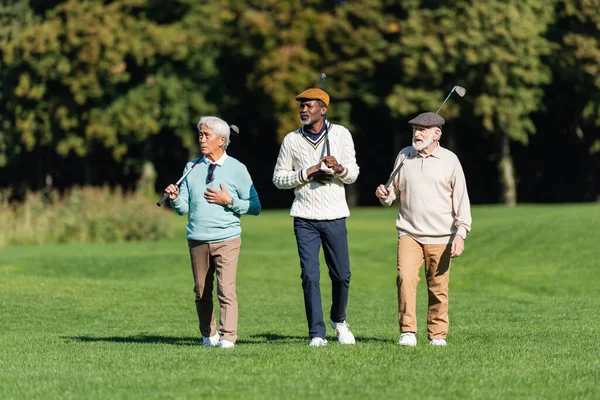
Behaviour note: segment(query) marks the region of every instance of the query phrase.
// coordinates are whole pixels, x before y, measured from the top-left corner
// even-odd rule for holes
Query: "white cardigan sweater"
[[[306,182],[306,170],[317,164],[320,159],[326,155],[326,145],[323,139],[316,147],[303,137],[300,129],[286,135],[282,143],[272,179],[275,186],[281,189],[294,189],[295,197],[290,212],[290,216],[314,220],[331,220],[348,217],[350,213],[346,200],[344,184],[351,184],[355,182],[359,174],[359,168],[356,162],[354,144],[350,132],[343,126],[331,124],[329,134],[330,152],[345,169],[339,174],[335,174],[332,183]]]

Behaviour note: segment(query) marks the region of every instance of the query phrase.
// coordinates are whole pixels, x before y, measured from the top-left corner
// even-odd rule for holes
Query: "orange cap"
[[[311,88],[306,90],[295,97],[295,99],[299,101],[304,100],[321,100],[327,106],[329,105],[330,97],[326,92],[321,89],[317,88]]]

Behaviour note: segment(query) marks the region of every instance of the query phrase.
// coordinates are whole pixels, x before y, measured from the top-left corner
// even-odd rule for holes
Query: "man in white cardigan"
[[[321,89],[311,88],[296,96],[302,127],[286,135],[282,143],[273,176],[273,183],[280,189],[294,189],[295,197],[289,214],[294,218],[294,229],[300,261],[303,292],[311,346],[327,346],[326,331],[321,302],[319,252],[322,243],[332,285],[332,303],[330,311],[330,324],[341,344],[355,344],[355,339],[346,322],[346,312],[351,274],[348,251],[346,220],[350,213],[346,200],[344,185],[355,183],[359,173],[352,136],[345,127],[329,123],[325,118],[330,99],[328,94]]]

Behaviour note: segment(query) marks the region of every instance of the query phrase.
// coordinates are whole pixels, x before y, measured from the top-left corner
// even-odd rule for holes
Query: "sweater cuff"
[[[460,226],[457,231],[456,234],[460,236],[464,239],[466,239],[467,233],[466,228],[462,226]]]
[[[303,183],[308,181],[307,176],[307,169],[303,169],[298,172],[299,181]]]
[[[348,174],[348,172],[349,172],[347,168],[342,166],[343,170],[339,173],[336,173],[337,176],[341,179],[345,178]]]

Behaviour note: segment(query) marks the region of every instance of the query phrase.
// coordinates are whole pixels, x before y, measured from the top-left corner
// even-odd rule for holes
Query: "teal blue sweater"
[[[240,215],[245,214],[258,215],[261,210],[261,205],[251,178],[244,164],[228,155],[221,166],[217,164],[213,173],[214,179],[209,184],[207,180],[209,161],[203,157],[181,184],[178,198],[170,203],[177,214],[182,215],[188,213],[187,238],[208,243],[220,242],[240,236],[241,232]],[[204,194],[209,186],[219,191],[222,182],[233,200],[233,208],[209,202],[205,199]],[[184,173],[188,171],[197,159],[187,162]]]

